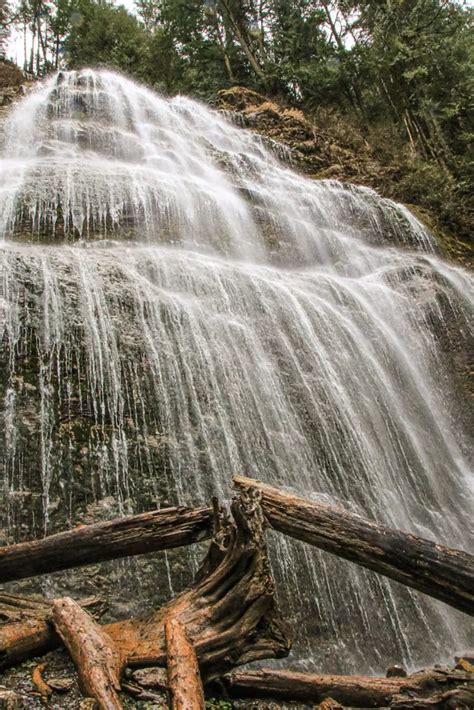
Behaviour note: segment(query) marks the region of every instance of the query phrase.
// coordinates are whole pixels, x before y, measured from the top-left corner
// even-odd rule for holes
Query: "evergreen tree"
[[[0,0],[0,59],[4,59],[5,55],[6,45],[8,38],[9,33],[10,11],[9,7],[6,0]]]
[[[116,7],[107,0],[75,0],[71,5],[71,29],[65,41],[65,52],[68,65],[73,68],[89,65],[105,65],[118,68],[136,76],[142,76],[145,72],[147,57],[146,38],[144,29],[135,17],[129,14],[123,6]]]

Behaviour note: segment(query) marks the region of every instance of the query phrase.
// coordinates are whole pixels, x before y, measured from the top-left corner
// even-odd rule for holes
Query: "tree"
[[[6,46],[9,34],[9,25],[11,17],[11,13],[8,5],[6,0],[0,0],[0,60],[4,60],[5,56]]]
[[[69,67],[75,68],[87,65],[105,65],[118,68],[138,77],[143,75],[146,63],[146,37],[144,29],[135,17],[129,14],[123,6],[116,7],[107,0],[75,0],[71,5],[71,27],[64,43],[66,61]]]

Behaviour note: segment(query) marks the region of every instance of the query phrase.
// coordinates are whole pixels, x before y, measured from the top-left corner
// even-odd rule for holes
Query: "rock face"
[[[393,199],[398,199],[397,188],[400,175],[400,166],[383,163],[368,142],[338,115],[329,113],[313,123],[301,110],[286,107],[280,103],[245,87],[236,86],[219,92],[216,106],[238,124],[255,132],[267,139],[269,148],[282,159],[314,179],[333,179],[368,186]],[[461,406],[462,419],[467,429],[474,412],[470,403],[474,401],[474,366],[469,334],[451,317],[448,321],[447,332],[440,328],[437,333],[447,366],[456,379],[460,400],[466,403]],[[408,205],[417,217],[435,236],[439,251],[447,258],[469,269],[474,269],[474,251],[471,245],[457,236],[447,233],[440,225],[432,213],[420,206]]]
[[[334,179],[370,187],[387,197],[401,201],[407,200],[405,193],[400,191],[399,184],[410,161],[410,156],[403,156],[403,162],[398,162],[390,159],[390,151],[384,151],[368,142],[359,129],[335,112],[323,111],[311,121],[301,110],[288,107],[279,102],[246,88],[237,86],[221,91],[217,97],[216,106],[223,111],[230,114],[237,123],[265,137],[278,155],[314,179]],[[454,231],[447,231],[440,223],[435,214],[422,204],[408,205],[437,237],[438,245],[444,254],[455,261],[470,268],[474,267],[474,250],[471,242]],[[386,137],[385,142],[390,142],[390,137]]]
[[[0,60],[0,90],[4,91],[8,89],[14,90],[19,88],[23,84],[25,83],[25,75],[16,65],[10,62]]]
[[[282,144],[290,149],[289,158],[294,165],[312,177],[321,179],[328,178],[365,185],[380,190],[382,184],[396,179],[395,168],[390,169],[382,164],[367,141],[341,118],[334,113],[327,113],[324,125],[322,118],[316,123],[309,120],[301,110],[289,108],[254,91],[241,87],[235,87],[219,92],[216,107],[234,114],[243,125],[276,142]]]

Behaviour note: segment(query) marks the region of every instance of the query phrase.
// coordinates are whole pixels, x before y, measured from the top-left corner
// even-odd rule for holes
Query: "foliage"
[[[67,35],[64,44],[64,49],[68,65],[73,68],[88,65],[109,65],[117,67],[131,74],[139,76],[146,61],[146,45],[144,29],[134,16],[129,14],[124,7],[115,7],[105,0],[72,0],[70,7],[72,11],[71,20],[74,30]]]
[[[0,59],[3,60],[5,56],[5,48],[9,33],[9,22],[11,13],[10,9],[6,0],[0,0]]]
[[[232,710],[233,706],[230,701],[226,700],[212,698],[206,701],[206,710]]]

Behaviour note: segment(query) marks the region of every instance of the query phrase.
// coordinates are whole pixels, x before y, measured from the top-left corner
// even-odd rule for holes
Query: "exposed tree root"
[[[107,631],[131,666],[166,665],[166,648],[163,623],[170,618],[177,619],[183,624],[197,654],[204,679],[220,676],[225,670],[254,660],[287,656],[291,646],[274,599],[274,584],[271,574],[264,541],[264,521],[260,506],[258,493],[248,492],[233,500],[231,507],[233,520],[221,509],[214,507],[214,534],[208,552],[192,586],[149,617],[142,619],[132,619],[107,626]]]

